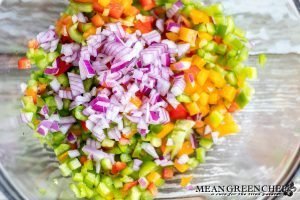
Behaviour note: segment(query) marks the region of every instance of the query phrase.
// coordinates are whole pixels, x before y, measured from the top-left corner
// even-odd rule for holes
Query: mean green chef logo
[[[295,193],[297,189],[294,184],[294,182],[289,182],[288,184],[284,185],[225,185],[217,185],[211,186],[213,185],[208,185],[196,186],[195,188],[195,192],[200,193],[208,193],[212,196],[269,196],[276,197],[285,196],[292,197],[294,193]]]

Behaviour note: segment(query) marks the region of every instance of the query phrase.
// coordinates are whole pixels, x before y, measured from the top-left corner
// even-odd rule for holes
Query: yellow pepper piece
[[[200,69],[202,69],[206,63],[206,61],[197,55],[194,55],[192,61],[192,65],[194,65],[198,67]]]
[[[226,82],[222,75],[220,73],[213,70],[210,70],[209,75],[209,79],[214,83],[216,87],[220,88],[224,86]]]
[[[182,177],[180,185],[183,187],[186,187],[191,181],[193,177],[194,176],[185,176],[187,177]]]
[[[191,97],[192,101],[198,101],[200,98],[200,94],[196,93],[194,93],[194,95],[193,93]]]
[[[161,179],[161,176],[158,172],[155,171],[151,172],[151,173],[147,175],[147,180],[150,182],[156,182],[160,177]]]
[[[199,32],[198,35],[200,39],[200,40],[204,40],[204,39],[208,41],[209,41],[213,40],[213,36],[211,34],[204,32]]]
[[[198,104],[202,106],[206,106],[208,104],[209,96],[206,92],[202,92],[200,95],[200,97],[198,101]]]
[[[138,108],[142,105],[142,101],[137,97],[132,97],[130,101],[130,102],[136,106]]]
[[[196,25],[202,23],[209,23],[210,21],[210,17],[205,13],[201,11],[194,9],[190,12],[190,16],[192,20],[192,22]]]
[[[233,101],[236,95],[237,91],[234,87],[228,85],[224,86],[224,87],[221,92],[221,96],[227,100],[231,102]]]
[[[174,124],[172,123],[168,123],[164,125],[163,128],[160,133],[158,133],[157,137],[162,139],[163,138],[169,134],[174,128]]]
[[[207,119],[206,119],[208,124],[213,128],[218,128],[223,121],[224,119],[224,117],[220,112],[216,111],[212,111]]]
[[[83,33],[83,38],[86,39],[90,36],[96,34],[96,29],[93,25],[92,27],[90,27],[87,31]]]
[[[187,28],[183,27],[181,27],[179,33],[179,39],[183,41],[188,42],[193,46],[195,45],[196,37],[197,39],[198,32],[192,29]]]
[[[189,165],[187,164],[179,164],[177,159],[176,158],[174,165],[174,166],[178,171],[182,173],[188,170],[189,169]]]
[[[233,134],[238,132],[240,131],[240,127],[239,126],[234,120],[231,114],[230,113],[226,113],[224,117],[223,123],[225,124],[221,124],[217,129],[217,130],[219,133],[219,137],[221,137],[225,136],[229,134]]]
[[[209,71],[205,69],[203,69],[198,73],[197,77],[197,81],[200,86],[203,86],[208,78],[209,75]]]
[[[176,41],[178,40],[178,34],[172,32],[168,32],[167,34],[166,32],[166,36],[169,40]]]
[[[184,92],[186,95],[191,95],[195,93],[199,87],[198,84],[196,84],[192,85],[191,83],[187,82],[186,85]]]
[[[196,102],[191,102],[193,103],[189,103],[185,104],[188,111],[191,116],[195,115],[201,112],[200,111],[200,110]]]
[[[209,97],[208,103],[211,104],[217,104],[219,99],[219,94],[216,92],[214,92],[210,94]]]
[[[111,0],[98,0],[98,3],[103,7],[107,7],[109,4]]]

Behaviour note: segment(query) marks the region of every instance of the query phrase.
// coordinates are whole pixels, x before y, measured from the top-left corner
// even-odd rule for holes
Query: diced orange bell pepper
[[[206,61],[197,55],[194,55],[192,61],[192,65],[196,66],[200,69],[202,70],[206,63]]]
[[[197,81],[200,86],[203,86],[208,78],[209,75],[209,71],[205,69],[203,69],[198,73],[197,77]]]
[[[116,19],[122,18],[121,17],[123,13],[124,9],[124,8],[122,4],[117,1],[112,1],[111,3],[110,1],[109,8],[110,9],[109,16]]]
[[[140,13],[139,8],[138,10],[135,6],[131,6],[127,8],[124,10],[124,15],[129,16],[135,16]]]
[[[174,124],[171,122],[169,123],[168,123],[164,125],[163,124],[163,128],[157,135],[158,138],[163,138],[167,136],[174,128]]]
[[[31,88],[27,88],[25,92],[25,96],[31,96],[33,100],[33,101],[36,105],[37,102],[37,98],[38,96],[37,95],[37,91]]]
[[[201,92],[200,95],[200,97],[198,101],[196,102],[201,106],[206,106],[208,104],[209,96],[206,92]]]
[[[196,102],[192,102],[190,103],[186,103],[185,105],[191,117],[192,116],[198,114],[201,112]]]
[[[31,67],[30,60],[29,59],[24,57],[25,58],[22,58],[18,60],[18,69],[22,70],[25,69],[30,69]]]
[[[84,165],[84,163],[88,160],[87,157],[88,156],[82,155],[79,160],[82,165]]]
[[[201,112],[201,116],[203,116],[203,117],[207,115],[209,113],[210,109],[209,105],[205,105],[207,106],[199,106],[199,108]]]
[[[194,176],[184,176],[186,177],[182,177],[180,185],[183,187],[186,187],[191,181],[193,177]]]
[[[226,86],[225,85],[221,91],[221,96],[227,100],[231,102],[233,101],[236,95],[237,91],[234,87],[227,85]]]
[[[129,190],[133,187],[137,185],[138,183],[138,181],[135,181],[127,183],[123,186],[122,191],[125,192]]]
[[[131,98],[130,102],[136,106],[138,108],[140,108],[141,104],[142,106],[142,101],[137,97],[135,96]]]
[[[150,183],[148,187],[147,188],[150,193],[154,196],[156,196],[158,192],[157,188],[154,183]]]
[[[83,3],[91,3],[95,0],[74,0],[74,2]]]
[[[167,32],[166,35],[167,39],[171,40],[175,42],[177,41],[179,37],[178,34],[171,32]]]
[[[86,40],[89,36],[96,34],[96,28],[94,26],[90,27],[86,32],[84,32],[83,36]]]
[[[117,174],[118,173],[124,169],[125,169],[127,165],[126,164],[125,162],[116,162],[112,167],[111,173],[113,174]]]
[[[198,32],[192,29],[187,28],[183,27],[181,27],[179,33],[179,39],[181,40],[189,43],[193,46],[195,45],[196,37],[197,39]]]
[[[210,80],[214,83],[216,87],[220,88],[224,86],[226,82],[224,78],[220,73],[213,70],[210,70],[209,77]]]
[[[134,26],[136,29],[141,31],[141,33],[146,33],[151,32],[153,28],[152,26],[152,22],[150,21],[143,22],[139,20],[135,22],[134,25]]]
[[[31,39],[33,40],[29,40],[28,43],[28,48],[33,49],[37,49],[39,46],[39,44],[37,40],[35,39]]]
[[[184,154],[190,155],[190,154],[194,153],[194,150],[190,141],[185,141],[182,147],[179,151],[177,155],[177,157],[179,157],[183,155]]]
[[[60,161],[61,163],[65,161],[68,157],[68,151],[67,151],[62,154],[58,156],[59,163]]]
[[[107,7],[110,3],[111,0],[98,0],[98,4],[103,7]]]
[[[174,172],[173,168],[169,167],[165,167],[167,168],[163,168],[162,175],[163,179],[169,179],[173,178],[174,174]]]
[[[143,9],[147,11],[148,10],[150,10],[156,6],[155,3],[155,1],[153,0],[140,0],[141,6],[142,4]]]
[[[239,108],[238,104],[235,102],[233,102],[228,109],[228,112],[232,113],[237,111]]]
[[[43,94],[45,91],[47,87],[47,84],[44,84],[40,83],[39,85],[38,83],[37,93],[39,94]]]
[[[95,27],[99,27],[103,26],[105,22],[104,21],[101,16],[102,15],[97,14],[95,15],[91,18],[91,20],[92,22]]]
[[[193,128],[197,129],[200,128],[204,127],[205,123],[201,120],[197,120],[196,122],[195,120],[195,124]]]
[[[196,24],[205,23],[209,23],[210,21],[210,17],[205,13],[196,9],[192,9],[194,10],[191,10],[190,14],[190,18],[192,19],[193,24],[198,25]]]
[[[182,173],[188,170],[189,169],[189,165],[187,164],[179,164],[177,159],[176,158],[174,165],[174,166],[178,171]]]
[[[214,92],[210,94],[209,97],[208,103],[211,104],[217,104],[219,99],[219,94],[216,92]]]
[[[161,176],[158,172],[154,171],[152,172],[151,173],[147,175],[147,180],[150,182],[154,182],[154,184],[157,180],[161,178]]]

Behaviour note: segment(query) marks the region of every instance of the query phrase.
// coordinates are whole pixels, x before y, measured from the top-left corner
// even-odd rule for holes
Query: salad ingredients
[[[33,71],[27,85],[23,86],[22,109],[21,114],[22,120],[34,130],[37,137],[53,149],[59,163],[59,168],[63,176],[72,177],[70,188],[77,198],[98,199],[152,199],[166,180],[171,179],[179,173],[183,173],[194,168],[200,163],[205,162],[205,154],[215,143],[219,143],[222,137],[239,131],[239,127],[234,120],[232,114],[246,106],[250,101],[254,91],[247,81],[257,76],[256,68],[245,66],[244,62],[248,56],[248,42],[243,31],[235,26],[232,17],[224,15],[220,4],[207,6],[191,1],[166,1],[142,0],[138,1],[126,0],[122,1],[116,0],[73,0],[59,18],[55,27],[51,27],[29,42],[27,57],[19,60],[19,69],[28,69],[33,65],[37,66],[37,70]],[[190,189],[192,176],[182,178],[181,185]],[[260,55],[260,63],[264,65],[266,58]]]

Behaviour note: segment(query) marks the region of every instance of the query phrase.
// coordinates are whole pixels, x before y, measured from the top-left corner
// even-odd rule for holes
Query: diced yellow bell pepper
[[[147,180],[150,182],[156,182],[159,178],[160,180],[161,176],[158,172],[154,171],[151,172],[151,173],[147,175]]]
[[[220,112],[216,111],[212,111],[207,119],[208,120],[207,123],[213,128],[218,128],[223,121],[224,119],[224,117]]]
[[[229,134],[233,134],[238,132],[240,131],[240,127],[239,126],[234,120],[231,114],[230,113],[226,113],[224,116],[223,124],[220,125],[217,129],[217,130],[220,134],[218,135],[221,137],[225,136]]]
[[[195,93],[195,91],[196,93],[198,89],[200,89],[198,84],[196,84],[192,85],[191,83],[187,82],[186,85],[184,92],[186,95],[191,95]]]
[[[226,86],[225,85],[221,91],[221,96],[227,100],[231,102],[233,101],[236,95],[237,91],[234,87],[227,85]]]
[[[187,28],[183,27],[181,27],[179,33],[179,39],[183,41],[188,42],[193,46],[195,45],[196,37],[197,39],[198,32],[192,29]]]
[[[191,102],[193,103],[189,103],[185,104],[186,107],[190,115],[192,116],[197,114],[200,113],[200,110],[196,102]]]
[[[162,131],[161,129],[160,133],[158,133],[157,137],[159,138],[163,138],[171,132],[174,128],[174,124],[170,122],[171,123],[168,123],[164,125]]]
[[[182,177],[180,185],[183,187],[186,187],[191,181],[193,177],[194,176],[185,176],[187,177]]]
[[[196,101],[195,102],[199,100],[200,98],[200,94],[198,94],[197,92],[195,93],[191,96],[192,101]]]
[[[203,117],[207,115],[210,111],[210,109],[209,105],[205,105],[207,106],[199,106],[200,112],[201,112],[201,116],[203,116]]]
[[[100,6],[104,7],[107,7],[109,4],[111,0],[98,0],[98,4],[99,2]]]
[[[200,95],[200,97],[198,101],[198,104],[202,106],[206,106],[208,104],[209,96],[206,92],[202,92]]]
[[[224,86],[226,82],[224,78],[220,73],[213,70],[210,70],[209,77],[210,80],[214,83],[216,87],[220,88]]]
[[[171,32],[170,32],[166,33],[167,40],[168,39],[173,41],[177,41],[179,37],[178,34]]]
[[[216,92],[212,92],[209,96],[209,98],[208,103],[211,104],[217,104],[219,99],[219,94]]]
[[[196,9],[192,9],[194,10],[191,10],[190,14],[190,18],[191,18],[193,23],[196,25],[202,23],[209,23],[210,21],[210,17],[205,13]]]
[[[201,40],[205,40],[209,41],[213,40],[213,36],[211,34],[204,32],[198,32],[199,39]]]
[[[210,74],[208,70],[204,69],[203,69],[198,73],[197,77],[197,81],[200,86],[203,86],[208,78],[209,74]]]
[[[188,170],[189,169],[189,165],[187,164],[179,164],[177,159],[176,158],[174,165],[174,166],[178,171],[182,173]]]
[[[202,70],[202,69],[206,63],[206,61],[197,55],[194,55],[192,61],[192,65],[194,65],[198,67],[198,68]]]
[[[140,108],[141,104],[142,106],[142,102],[138,97],[134,96],[136,97],[132,97],[130,101],[130,102],[136,106],[138,108]]]

